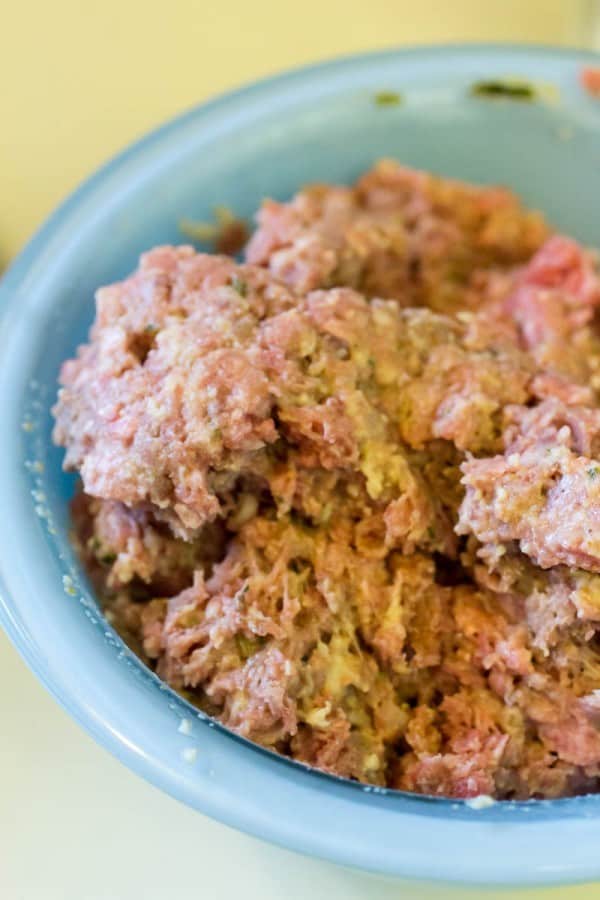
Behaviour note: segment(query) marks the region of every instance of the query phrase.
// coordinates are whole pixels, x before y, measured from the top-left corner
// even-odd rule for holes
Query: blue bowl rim
[[[439,878],[478,883],[528,884],[586,880],[600,875],[600,861],[596,862],[593,844],[587,857],[573,865],[556,862],[557,849],[561,848],[560,825],[565,813],[581,827],[580,840],[593,840],[593,822],[600,814],[600,795],[547,801],[503,803],[486,810],[471,810],[467,804],[442,798],[421,797],[387,789],[366,798],[377,803],[382,814],[381,802],[402,804],[408,818],[427,812],[433,844],[449,825],[454,831],[483,829],[496,844],[496,850],[509,849],[511,843],[498,838],[510,821],[523,841],[523,824],[544,832],[550,846],[526,873],[502,866],[490,869],[488,859],[485,864],[452,865],[449,859],[434,872],[411,867],[403,860],[400,866],[360,854],[360,867],[389,874]],[[527,61],[554,58],[577,64],[599,64],[600,56],[590,51],[534,45],[458,43],[454,44],[389,49],[345,56],[289,70],[222,94],[175,117],[124,149],[83,182],[56,210],[37,231],[0,280],[0,324],[30,270],[57,231],[67,225],[70,216],[113,172],[187,123],[208,116],[212,111],[288,88],[301,81],[390,58],[423,60],[430,56],[463,59],[482,51],[505,64],[517,59],[522,69]],[[39,653],[39,643],[20,618],[17,600],[9,595],[4,577],[0,577],[0,620],[17,649],[48,690],[86,730],[130,768],[184,802],[189,802],[183,791],[159,770],[142,771],[138,755],[129,752],[126,742],[111,730],[109,724],[91,715],[89,709],[72,703]],[[350,865],[357,864],[352,848],[320,846],[319,841],[299,840],[296,832],[290,836],[280,822],[259,828],[236,820],[235,810],[225,809],[210,812],[214,817],[279,844]],[[227,740],[244,746],[266,765],[300,772],[301,784],[307,778],[360,799],[365,799],[365,789],[353,782],[316,771],[251,744],[217,725]],[[542,812],[544,818],[523,814]],[[460,807],[461,815],[453,815]]]

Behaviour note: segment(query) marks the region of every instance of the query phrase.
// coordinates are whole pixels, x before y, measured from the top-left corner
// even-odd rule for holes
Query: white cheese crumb
[[[178,728],[178,732],[184,735],[190,735],[192,732],[192,723],[190,719],[186,718],[182,718]]]
[[[480,810],[488,808],[496,804],[495,799],[488,795],[482,794],[465,801],[465,805],[474,810]]]
[[[194,747],[187,747],[183,749],[181,754],[182,758],[186,763],[191,764],[195,763],[197,759],[198,755],[198,749]]]

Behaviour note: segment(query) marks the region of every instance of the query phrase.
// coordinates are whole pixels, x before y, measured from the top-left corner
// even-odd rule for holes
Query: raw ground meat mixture
[[[486,794],[499,798],[555,797],[600,790],[600,330],[596,318],[600,286],[595,255],[551,228],[504,189],[469,186],[383,161],[351,187],[311,186],[286,203],[264,202],[242,265],[227,257],[196,253],[190,246],[156,248],[143,256],[132,277],[98,291],[90,340],[62,369],[54,439],[66,449],[65,466],[81,474],[83,489],[74,502],[75,538],[112,621],[137,653],[183,696],[238,733],[283,754],[351,779],[422,793],[465,798]]]

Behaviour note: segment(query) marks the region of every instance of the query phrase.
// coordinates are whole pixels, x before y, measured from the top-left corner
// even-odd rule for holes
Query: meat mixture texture
[[[413,792],[454,797],[550,798],[600,790],[600,333],[596,321],[600,284],[595,255],[552,229],[505,189],[471,186],[382,161],[350,187],[311,185],[287,203],[264,202],[242,264],[229,257],[197,253],[189,246],[159,247],[143,255],[133,276],[98,291],[90,340],[62,369],[54,439],[66,449],[65,466],[80,473],[83,488],[73,503],[76,540],[112,622],[145,662],[193,704],[252,741],[334,774]]]

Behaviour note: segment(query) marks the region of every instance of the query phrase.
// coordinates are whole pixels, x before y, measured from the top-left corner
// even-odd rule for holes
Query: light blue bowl
[[[490,884],[539,884],[600,878],[600,796],[530,803],[505,803],[477,811],[464,804],[363,787],[311,771],[253,746],[209,722],[168,689],[129,652],[102,617],[70,547],[68,503],[75,482],[61,472],[61,452],[51,446],[51,414],[59,363],[73,352],[93,317],[93,289],[133,270],[139,252],[157,243],[180,241],[177,223],[183,217],[207,219],[214,204],[226,204],[248,217],[266,194],[284,199],[307,180],[349,181],[383,154],[460,179],[508,184],[565,231],[593,245],[600,238],[600,103],[584,95],[576,80],[581,63],[597,61],[592,55],[531,48],[453,47],[389,52],[338,61],[287,74],[221,98],[183,116],[128,149],[75,192],[39,232],[0,283],[0,399],[2,411],[0,474],[1,621],[22,655],[55,697],[95,738],[140,775],[186,803],[233,826],[295,850],[388,875]],[[549,105],[473,99],[468,90],[474,80],[509,75],[557,85],[561,100]],[[400,91],[403,105],[382,107],[373,102],[375,92]],[[193,720],[190,736],[177,731],[182,718]],[[198,750],[196,762],[185,762],[185,748]]]

